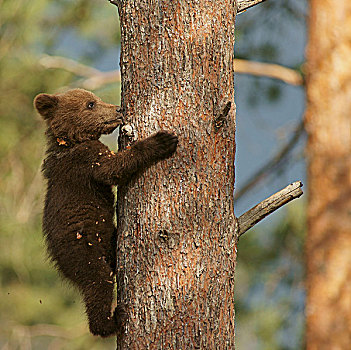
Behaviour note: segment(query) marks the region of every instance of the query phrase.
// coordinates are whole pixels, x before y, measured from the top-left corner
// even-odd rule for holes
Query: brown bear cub
[[[76,89],[60,94],[39,94],[34,101],[34,106],[47,123],[47,152],[42,169],[47,182],[47,188],[43,219],[43,230],[50,256],[60,272],[77,286],[83,297],[89,322],[89,327],[92,334],[104,337],[120,333],[123,328],[125,313],[123,307],[118,307],[111,313],[113,298],[115,266],[116,262],[116,228],[114,223],[115,201],[112,186],[128,183],[132,176],[155,163],[170,156],[175,152],[178,141],[177,136],[166,131],[161,131],[143,140],[135,142],[130,149],[115,154],[98,140],[101,135],[110,133],[122,123],[122,113],[118,106],[105,103],[92,93],[81,89]]]

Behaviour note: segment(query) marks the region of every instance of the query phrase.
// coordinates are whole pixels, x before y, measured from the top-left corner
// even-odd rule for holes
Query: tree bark
[[[351,339],[351,113],[351,4],[350,0],[310,0],[309,41],[307,55],[307,88],[308,106],[306,116],[306,127],[308,134],[308,183],[309,193],[308,216],[308,234],[306,242],[307,274],[307,297],[306,306],[307,328],[307,349],[350,349]]]
[[[127,187],[118,190],[118,247],[117,257],[118,302],[127,303],[129,317],[124,337],[117,341],[119,349],[234,349],[234,279],[237,237],[233,207],[235,140],[234,67],[234,36],[236,5],[235,0],[200,1],[170,0],[131,0],[118,2],[122,35],[121,50],[122,104],[127,120],[135,126],[139,138],[145,138],[160,129],[173,130],[179,137],[179,144],[175,156],[154,166]]]

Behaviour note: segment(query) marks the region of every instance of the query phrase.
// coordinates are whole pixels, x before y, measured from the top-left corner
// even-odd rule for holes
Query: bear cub
[[[98,140],[101,135],[110,133],[123,123],[121,107],[105,103],[91,92],[79,88],[60,94],[40,94],[35,97],[34,106],[47,123],[47,151],[42,170],[47,182],[47,189],[43,217],[43,231],[49,255],[59,271],[78,288],[84,300],[91,333],[105,337],[122,332],[126,314],[123,307],[118,306],[111,312],[113,297],[116,256],[116,228],[114,223],[115,199],[112,186],[127,184],[134,175],[161,160],[168,158],[175,152],[178,141],[177,136],[167,131],[161,131],[143,140],[135,142],[130,149],[116,153],[111,151]]]

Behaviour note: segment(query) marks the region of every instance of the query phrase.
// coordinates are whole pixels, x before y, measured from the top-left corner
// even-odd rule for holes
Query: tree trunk
[[[309,190],[308,219],[308,235],[306,243],[307,271],[307,302],[306,306],[307,324],[307,350],[328,349],[350,349],[351,339],[351,59],[351,0],[310,0],[310,34],[307,55],[307,88],[308,106],[306,116],[306,127],[309,135],[307,149],[309,162],[308,166]]]
[[[235,0],[200,1],[172,0],[131,0],[118,2],[122,36],[121,48],[122,104],[128,121],[134,124],[140,140],[161,129],[173,130],[179,137],[179,144],[175,156],[154,166],[126,188],[119,188],[117,213],[118,219],[118,301],[127,303],[129,317],[124,338],[118,340],[118,349],[197,349],[234,349],[234,278],[237,238],[233,205],[235,137],[234,76],[233,66],[234,54],[234,36],[236,5]]]

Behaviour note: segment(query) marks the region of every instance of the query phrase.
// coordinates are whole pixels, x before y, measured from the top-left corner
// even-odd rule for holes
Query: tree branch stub
[[[289,202],[301,196],[303,192],[301,188],[303,185],[301,181],[296,181],[258,204],[246,212],[237,219],[238,231],[238,237],[239,237],[263,219],[270,214]]]
[[[243,12],[249,8],[250,8],[256,5],[265,1],[267,0],[237,0],[237,14],[239,14]]]

